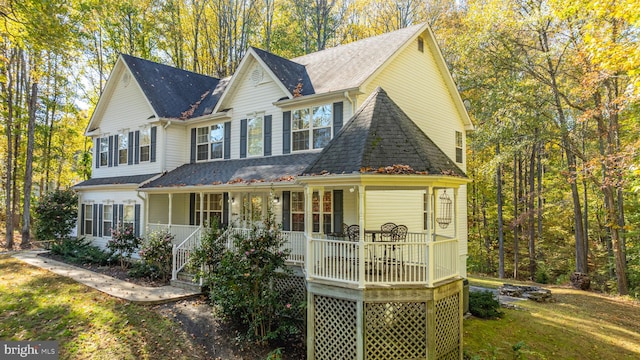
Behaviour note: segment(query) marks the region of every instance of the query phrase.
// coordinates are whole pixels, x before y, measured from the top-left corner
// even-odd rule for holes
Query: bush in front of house
[[[117,228],[112,229],[111,237],[108,241],[106,246],[116,256],[120,263],[120,265],[124,270],[128,267],[130,256],[137,250],[141,243],[141,238],[136,235],[132,226],[118,224]]]
[[[236,235],[233,240],[234,250],[225,250],[210,276],[211,282],[216,285],[211,288],[210,297],[227,319],[238,321],[247,327],[247,338],[263,342],[276,339],[282,339],[298,332],[293,321],[293,314],[300,305],[288,302],[274,285],[275,280],[288,276],[289,272],[285,263],[289,250],[282,251],[285,240],[272,212],[268,208],[268,216],[260,227],[253,227],[248,235]]]
[[[210,288],[212,287],[210,274],[218,272],[218,267],[227,248],[227,237],[223,235],[223,230],[218,224],[218,219],[214,217],[209,223],[209,226],[203,228],[200,244],[200,246],[191,253],[186,267],[188,272],[195,275],[196,280],[203,279],[203,284]]]
[[[110,263],[111,259],[111,254],[90,243],[91,242],[83,238],[64,238],[51,246],[51,253],[63,257],[65,261],[78,264],[87,264],[106,265]]]
[[[59,241],[64,238],[67,238],[76,224],[77,212],[77,203],[78,199],[76,193],[70,189],[65,190],[57,190],[44,194],[40,199],[35,208],[34,219],[35,217],[34,228],[34,234],[37,240],[45,241],[48,240],[55,240]]]
[[[469,293],[469,309],[472,315],[481,318],[489,319],[493,319],[502,317],[504,313],[500,311],[500,304],[491,291],[480,291],[478,292],[474,291]]]
[[[151,278],[166,281],[169,279],[172,269],[172,249],[174,237],[168,230],[158,230],[150,233],[147,238],[143,243],[139,252],[143,265],[138,265],[138,270],[145,270],[146,275]]]

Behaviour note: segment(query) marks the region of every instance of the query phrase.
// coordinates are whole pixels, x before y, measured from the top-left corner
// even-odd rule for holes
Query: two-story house
[[[103,247],[116,223],[132,224],[139,234],[158,228],[169,228],[176,237],[173,280],[185,264],[188,251],[197,245],[202,225],[215,218],[231,231],[242,231],[265,216],[268,206],[273,210],[291,249],[290,264],[300,267],[300,286],[306,289],[308,305],[307,327],[309,359],[333,359],[338,352],[346,358],[462,358],[462,279],[466,274],[467,237],[465,132],[474,128],[428,25],[422,24],[288,60],[251,47],[231,78],[217,79],[125,55],[119,57],[85,132],[94,142],[93,178],[78,184],[80,215],[77,232]]]

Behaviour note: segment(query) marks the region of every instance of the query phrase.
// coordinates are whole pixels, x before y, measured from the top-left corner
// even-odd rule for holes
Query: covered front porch
[[[173,276],[175,280],[188,261],[189,254],[200,244],[202,225],[216,217],[226,229],[227,246],[232,248],[233,233],[249,233],[253,223],[260,223],[269,206],[281,225],[286,248],[290,251],[288,263],[303,270],[307,280],[351,288],[411,286],[433,287],[440,282],[460,276],[459,228],[460,223],[458,209],[460,179],[445,177],[419,185],[417,176],[394,177],[392,182],[385,184],[379,174],[364,182],[364,177],[333,179],[333,184],[319,182],[315,178],[297,187],[288,186],[274,187],[272,183],[241,190],[233,189],[222,189],[218,192],[209,191],[157,194],[150,195],[148,205],[150,218],[146,231],[167,229],[174,235]],[[402,236],[392,237],[389,230],[383,230],[383,225],[390,224],[405,226],[406,231]],[[152,221],[157,209],[164,209],[166,213],[164,222]],[[174,223],[180,219],[190,220],[194,224]],[[356,234],[347,232],[347,227],[359,229]]]

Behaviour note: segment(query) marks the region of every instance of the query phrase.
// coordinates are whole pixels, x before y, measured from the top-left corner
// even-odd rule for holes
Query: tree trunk
[[[14,112],[13,105],[13,67],[15,59],[15,53],[12,52],[6,70],[6,86],[3,82],[3,91],[6,95],[7,115],[5,121],[5,131],[7,142],[6,176],[5,191],[5,209],[6,213],[5,228],[6,232],[5,237],[5,245],[8,250],[12,250],[14,245],[13,232],[14,232],[13,221],[12,193],[13,185],[11,180],[13,179],[12,173],[13,169],[13,119]]]
[[[497,204],[498,228],[499,250],[499,278],[505,278],[504,259],[504,240],[503,229],[502,188],[502,183],[501,172],[502,168],[501,164],[498,164],[496,172],[497,192]],[[496,146],[496,155],[499,156],[500,154],[500,147],[499,142]]]
[[[529,193],[527,197],[528,203],[528,218],[529,252],[529,265],[530,279],[535,281],[537,268],[535,249],[535,217],[534,219],[535,204],[534,200],[535,194],[535,170],[536,156],[538,144],[534,143],[532,147],[529,168],[528,180],[529,182]],[[539,132],[536,128],[536,134]]]
[[[513,162],[513,218],[514,252],[514,261],[513,278],[517,279],[518,275],[519,257],[519,224],[518,218],[519,214],[518,203],[519,205],[518,194],[518,189],[519,165],[519,161],[517,153],[515,152]]]
[[[29,113],[27,137],[27,145],[25,167],[24,190],[23,215],[22,237],[21,244],[21,248],[25,249],[30,247],[30,227],[31,229],[30,214],[32,181],[33,163],[33,159],[35,123],[38,89],[38,84],[33,82],[29,102]]]

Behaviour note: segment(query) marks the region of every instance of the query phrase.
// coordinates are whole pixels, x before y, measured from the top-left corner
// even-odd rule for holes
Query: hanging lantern
[[[442,229],[446,229],[452,220],[451,211],[452,213],[452,202],[445,189],[439,197],[440,206],[439,207],[438,218],[437,216],[436,221]]]

